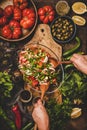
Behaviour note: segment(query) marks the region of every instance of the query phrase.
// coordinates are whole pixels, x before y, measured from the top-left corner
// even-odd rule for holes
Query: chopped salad
[[[40,90],[40,85],[43,84],[47,84],[49,81],[50,86],[52,84],[57,84],[57,79],[58,71],[56,71],[55,66],[56,63],[57,65],[57,60],[56,60],[53,58],[52,58],[50,54],[43,49],[35,47],[30,47],[32,48],[27,48],[26,50],[22,50],[19,54],[19,68],[23,75],[24,80],[28,83],[33,87],[38,90]]]

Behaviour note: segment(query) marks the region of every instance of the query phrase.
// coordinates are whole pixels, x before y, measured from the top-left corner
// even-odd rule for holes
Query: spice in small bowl
[[[32,94],[31,91],[27,90],[23,90],[20,95],[20,98],[21,102],[25,103],[29,103],[30,102],[32,98]]]
[[[59,14],[57,15],[63,16],[69,13],[70,8],[68,3],[64,0],[60,0],[62,1],[58,1],[56,5],[56,12]]]

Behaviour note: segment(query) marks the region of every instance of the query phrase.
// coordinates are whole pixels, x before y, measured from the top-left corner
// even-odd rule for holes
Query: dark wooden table
[[[65,130],[87,130],[87,106],[85,106],[83,107],[82,116],[78,117],[80,118],[74,119],[69,120],[69,121],[66,125],[66,126]],[[77,31],[76,35],[80,38],[81,42],[81,51],[83,51],[86,55],[87,53],[87,23],[83,26],[77,26]],[[37,8],[38,10],[38,8],[43,6],[44,5],[52,5],[55,9],[55,6],[58,1],[59,0],[34,0],[34,2]],[[79,1],[77,0],[65,0],[69,3],[70,7],[71,7],[74,2]],[[71,10],[73,9],[70,9],[70,11],[68,15],[69,16],[71,17],[76,14]],[[85,18],[87,22],[87,13],[83,13],[85,14],[80,15]],[[78,0],[85,3],[86,4],[87,4],[87,0]],[[25,39],[27,40],[23,41],[24,44],[26,44],[29,39]]]
[[[85,26],[77,26],[77,34],[76,34],[81,40],[81,44],[82,42],[81,47],[81,51],[84,51],[82,52],[87,53],[87,35],[86,37],[87,31],[87,24],[86,22]],[[52,5],[55,9],[55,6],[58,1],[59,0],[34,0],[35,3],[37,8],[38,10],[38,8],[43,6],[44,5]],[[66,0],[70,6],[70,10],[69,14],[66,14],[71,17],[74,15],[77,15],[72,11],[71,7],[73,3],[79,1],[77,0]],[[85,13],[81,15],[82,17],[86,19],[87,22],[87,13]],[[78,0],[85,3],[86,5],[87,1],[87,0],[82,0],[84,1],[80,0]]]
[[[82,116],[78,117],[80,118],[74,119],[69,120],[67,124],[66,123],[66,127],[65,130],[87,130],[87,106],[83,106]],[[81,51],[83,51],[86,55],[87,53],[87,23],[83,26],[77,26],[77,31],[76,35],[80,38],[81,42]],[[58,1],[59,0],[34,0],[34,1],[37,6],[37,10],[40,6],[41,7],[44,5],[52,5],[55,9],[55,6]],[[65,0],[69,3],[70,7],[70,11],[68,15],[68,16],[72,17],[73,15],[77,15],[72,11],[71,7],[73,3],[79,1],[77,0]],[[87,13],[83,13],[85,14],[79,15],[86,19],[87,22]],[[78,0],[85,3],[86,4],[87,4],[87,0]]]

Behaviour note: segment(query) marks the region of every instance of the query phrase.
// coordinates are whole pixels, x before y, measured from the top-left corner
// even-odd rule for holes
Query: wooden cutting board
[[[41,44],[47,46],[49,48],[58,56],[59,60],[61,60],[62,54],[62,48],[59,44],[54,41],[51,34],[49,25],[45,24],[39,24],[36,29],[35,33],[33,37],[25,46],[26,49],[29,45],[29,44],[34,43]]]
[[[32,43],[35,43],[44,45],[51,49],[57,56],[59,59],[60,60],[61,60],[62,54],[62,48],[59,44],[54,41],[52,37],[50,32],[50,28],[49,25],[45,24],[39,24],[36,29],[35,33],[33,37],[24,47],[26,48],[30,47],[30,43],[32,46]],[[62,103],[62,96],[59,90],[57,88],[57,92],[56,90],[53,94],[48,95],[50,94],[46,95],[46,99],[47,97],[50,98],[50,96],[56,98],[56,100],[58,103]],[[36,92],[32,90],[31,90],[33,94],[33,96],[37,95],[37,96],[41,94]],[[25,86],[25,89],[29,90],[31,88],[29,86]]]

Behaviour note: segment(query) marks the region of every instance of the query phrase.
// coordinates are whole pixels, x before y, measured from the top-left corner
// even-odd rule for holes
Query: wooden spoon
[[[40,85],[41,95],[41,100],[43,100],[45,92],[48,90],[49,86],[49,82],[45,83],[44,83]],[[35,124],[34,129],[35,130],[37,130],[37,124]]]
[[[57,66],[59,66],[61,64],[71,64],[73,62],[69,61],[58,61]]]
[[[53,68],[57,68],[60,64],[71,64],[72,62],[70,60],[66,61],[57,61],[55,58],[51,57],[49,59],[50,63],[55,67]]]
[[[40,85],[41,95],[41,100],[43,100],[44,95],[47,90],[48,90],[49,86],[49,82],[45,83],[44,83]]]
[[[44,83],[40,85],[41,95],[41,100],[43,100],[44,95],[47,90],[48,90],[49,86],[49,82],[45,83]],[[54,64],[55,68],[59,66],[61,64],[71,64],[71,61],[57,61],[53,58],[51,57],[50,59],[53,64]],[[34,129],[35,130],[37,130],[37,124],[35,124]]]

